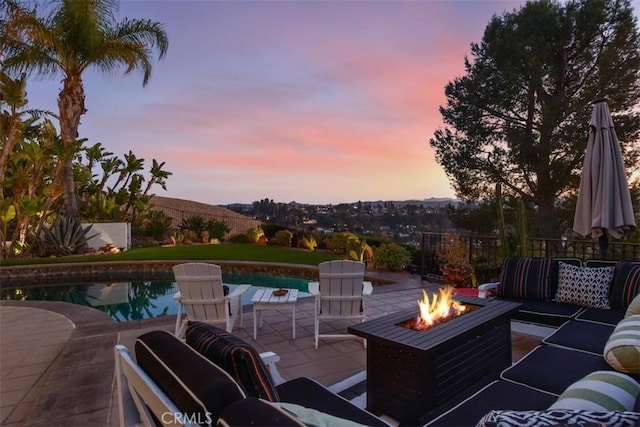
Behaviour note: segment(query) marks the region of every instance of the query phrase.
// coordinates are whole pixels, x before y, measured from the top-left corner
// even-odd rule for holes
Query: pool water
[[[126,282],[60,285],[53,285],[8,289],[2,289],[2,298],[13,300],[29,300],[62,301],[95,308],[105,312],[118,322],[144,319],[177,314],[177,303],[173,300],[173,296],[178,289],[176,282],[139,282]],[[253,286],[241,296],[243,305],[249,305],[252,297],[258,289],[269,288],[287,288],[300,290],[299,298],[309,297],[308,288],[308,280],[299,278],[283,277],[244,273],[242,274],[223,274],[223,282],[229,285],[231,292],[236,284],[249,284]]]

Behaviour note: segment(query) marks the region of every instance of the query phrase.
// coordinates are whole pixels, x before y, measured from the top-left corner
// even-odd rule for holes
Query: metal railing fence
[[[537,257],[574,257],[584,259],[601,259],[598,242],[594,240],[529,238],[527,242],[526,255]],[[446,239],[451,238],[451,233],[423,233],[421,241],[421,259],[420,274],[423,280],[439,280],[442,275],[442,264],[439,256],[446,247],[448,243]],[[470,262],[475,266],[479,264],[486,264],[501,265],[503,258],[501,242],[499,238],[494,236],[464,235],[459,235],[460,242],[466,247]],[[640,261],[640,244],[616,241],[610,239],[606,259],[613,260]]]

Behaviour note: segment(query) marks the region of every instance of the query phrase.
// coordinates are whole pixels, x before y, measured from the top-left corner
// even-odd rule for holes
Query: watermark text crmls
[[[191,414],[175,412],[177,413],[168,412],[164,412],[161,416],[161,422],[164,424],[169,424],[173,423],[182,424],[186,424],[213,425],[213,418],[211,412],[197,413],[193,413]]]

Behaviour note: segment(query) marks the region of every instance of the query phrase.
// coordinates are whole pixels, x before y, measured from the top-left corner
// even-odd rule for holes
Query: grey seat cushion
[[[579,320],[594,322],[604,324],[615,326],[618,322],[624,318],[625,310],[621,309],[614,309],[616,308],[606,309],[588,308],[576,315],[576,319]]]
[[[540,390],[559,395],[570,385],[592,372],[600,370],[613,370],[601,355],[597,355],[584,352],[547,345],[540,345],[512,366],[501,373],[501,378],[510,381]]]
[[[551,335],[543,339],[543,343],[576,350],[584,351],[601,356],[603,353],[605,345],[615,327],[612,325],[576,320],[570,320],[560,327]]]
[[[542,410],[547,408],[557,399],[555,395],[503,380],[498,380],[491,383],[443,414],[427,422],[425,426],[473,426],[488,412],[495,409],[526,410]]]

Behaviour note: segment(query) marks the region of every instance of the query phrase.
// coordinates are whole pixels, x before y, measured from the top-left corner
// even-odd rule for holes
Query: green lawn
[[[83,262],[128,261],[143,260],[229,260],[254,261],[316,265],[321,262],[341,258],[333,252],[310,252],[305,250],[273,246],[246,244],[213,244],[211,245],[190,245],[163,247],[152,247],[133,249],[117,254],[85,256],[74,256],[58,258],[30,258],[26,259],[14,258],[1,261],[1,265],[20,265]]]

